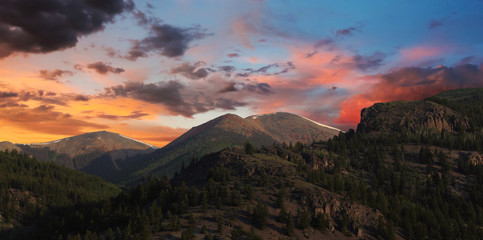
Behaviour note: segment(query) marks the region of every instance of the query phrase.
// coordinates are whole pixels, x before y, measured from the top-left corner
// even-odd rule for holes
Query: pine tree
[[[286,231],[288,236],[293,236],[294,232],[294,222],[293,217],[291,213],[289,213],[287,217],[286,226]]]

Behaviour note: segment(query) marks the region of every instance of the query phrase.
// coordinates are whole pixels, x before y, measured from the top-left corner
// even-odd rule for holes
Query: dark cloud
[[[285,63],[275,63],[263,66],[257,69],[247,68],[242,70],[245,72],[235,74],[238,77],[245,77],[243,78],[249,77],[254,74],[256,75],[273,76],[278,75],[289,72],[289,71],[294,69],[296,68],[293,62],[289,62]]]
[[[336,35],[337,37],[341,36],[345,36],[352,35],[353,32],[357,30],[357,28],[355,27],[350,27],[348,28],[343,29],[339,29],[336,31]]]
[[[223,66],[218,67],[218,69],[224,72],[231,73],[237,69],[233,66],[227,65]]]
[[[311,52],[306,54],[306,58],[310,58],[319,53],[318,49],[322,48],[330,51],[334,50],[336,48],[336,44],[334,40],[331,38],[324,38],[322,39],[321,39],[314,44],[314,50]]]
[[[364,71],[373,70],[378,68],[383,65],[383,63],[387,55],[381,52],[375,52],[374,54],[367,56],[363,56],[358,54],[352,57],[353,62],[357,68]]]
[[[186,62],[178,66],[171,69],[171,73],[175,74],[179,73],[186,77],[190,79],[195,80],[207,77],[209,73],[205,68],[199,67],[204,64],[200,63],[196,63],[193,65],[187,62]]]
[[[232,82],[225,84],[225,87],[220,90],[219,89],[219,93],[234,92],[239,90],[238,88],[237,90],[236,83]]]
[[[119,85],[108,88],[105,89],[105,96],[109,96],[114,97],[119,96],[132,98],[151,103],[160,104],[164,105],[172,112],[185,116],[191,116],[196,113],[193,106],[183,100],[180,91],[183,87],[180,83],[173,81],[167,82],[153,83],[147,84],[136,82],[128,82],[123,85]]]
[[[0,108],[14,108],[18,107],[19,108],[23,108],[28,107],[28,106],[24,104],[20,104],[16,102],[12,101],[8,101],[8,102],[1,104],[0,103]]]
[[[52,110],[56,107],[49,105],[41,105],[37,107],[32,110],[42,112],[47,112]]]
[[[236,110],[236,107],[241,107],[246,105],[246,103],[241,102],[231,99],[221,98],[217,98],[216,101],[215,106],[216,108],[220,108],[226,110]]]
[[[50,80],[57,81],[59,77],[66,75],[72,76],[74,74],[70,71],[57,69],[52,71],[46,70],[40,70],[39,73],[39,77],[44,79],[46,80]]]
[[[75,101],[88,101],[91,99],[87,96],[83,95],[76,95],[74,98]]]
[[[87,66],[88,69],[94,69],[97,73],[105,75],[105,74],[110,73],[119,74],[125,71],[123,68],[116,68],[109,65],[111,64],[100,62],[97,62],[89,64]]]
[[[239,56],[239,54],[237,53],[231,53],[227,54],[227,57],[232,58],[240,57]]]
[[[330,63],[339,63],[342,58],[342,56],[341,55],[337,55],[333,58],[332,59]]]
[[[272,90],[270,85],[266,83],[260,83],[256,84],[256,87],[257,91],[258,91],[264,94],[269,94],[274,93],[273,90]]]
[[[120,51],[115,49],[111,47],[104,47],[104,49],[106,53],[107,56],[112,57],[112,58],[117,57],[121,58],[123,56],[120,53]]]
[[[455,65],[462,65],[469,64],[476,58],[473,56],[468,56],[463,58]]]
[[[241,77],[245,78],[250,76],[252,74],[250,72],[246,72],[244,73],[237,73],[236,75],[237,77]]]
[[[232,73],[237,69],[234,66],[226,65],[222,66],[219,66],[218,69],[223,72],[225,73],[225,77],[231,77]]]
[[[18,97],[19,95],[18,93],[14,92],[6,92],[0,91],[0,99],[7,98]]]
[[[79,64],[76,64],[72,67],[75,67],[73,68],[79,71],[83,71],[83,66]]]
[[[131,11],[131,12],[136,21],[139,26],[145,27],[149,27],[150,25],[157,24],[161,24],[162,22],[162,20],[157,17],[149,16],[148,16],[143,12],[139,10],[135,9]]]
[[[321,48],[325,48],[329,49],[329,50],[334,48],[335,46],[335,41],[333,39],[329,38],[325,38],[316,42],[314,46],[316,48],[314,49]]]
[[[233,92],[242,91],[246,91],[253,92],[266,95],[266,94],[270,94],[274,93],[274,92],[269,84],[265,83],[249,84],[251,83],[239,83],[231,82],[224,85],[226,86],[217,92],[222,93]]]
[[[205,30],[198,26],[190,28],[180,28],[165,24],[160,24],[156,23],[151,25],[149,36],[141,40],[133,40],[131,48],[126,58],[133,61],[140,57],[147,57],[149,53],[154,52],[170,58],[182,56],[188,48],[189,43],[194,40],[201,39],[208,35]]]
[[[0,57],[6,57],[16,52],[37,53],[45,53],[72,47],[76,45],[80,37],[103,29],[105,24],[113,21],[114,17],[125,10],[132,10],[133,4],[131,1],[127,2],[120,0],[105,0],[101,1],[93,0],[37,0],[33,1],[25,0],[8,0],[1,2],[0,7],[0,51]]]
[[[50,105],[68,106],[69,101],[87,101],[91,98],[85,95],[69,93],[65,94],[58,94],[54,92],[47,91],[41,90],[36,91],[31,91],[9,92],[0,92],[0,102],[1,100],[12,102],[7,105],[10,106],[15,106],[13,103],[14,102],[19,104],[17,106],[21,106],[20,102],[35,101],[40,103],[45,106]]]
[[[443,24],[441,21],[433,20],[431,21],[430,21],[429,25],[429,29],[432,29],[442,26]]]
[[[128,120],[131,119],[138,119],[144,116],[146,116],[150,115],[141,111],[134,111],[130,114],[125,116],[114,115],[104,114],[105,113],[99,114],[97,116],[98,118],[102,118],[112,120],[120,120],[124,119]]]

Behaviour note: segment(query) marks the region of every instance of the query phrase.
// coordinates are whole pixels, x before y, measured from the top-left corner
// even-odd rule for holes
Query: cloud
[[[469,64],[476,58],[473,56],[468,56],[463,58],[455,65],[462,65]]]
[[[73,72],[65,70],[63,70],[57,69],[52,71],[46,70],[40,70],[39,73],[39,77],[44,79],[46,80],[50,80],[57,81],[59,77],[66,75],[72,76],[73,74]]]
[[[447,51],[447,49],[439,47],[433,46],[416,46],[408,48],[402,49],[400,51],[402,58],[401,62],[404,64],[409,64],[413,65],[418,61],[425,61],[433,59],[439,55],[440,55],[446,51]]]
[[[9,101],[7,102],[6,102],[2,104],[0,104],[0,108],[11,108],[18,107],[23,108],[28,107],[28,106],[24,104],[20,104],[14,101]]]
[[[186,116],[191,116],[197,112],[193,110],[192,106],[184,101],[181,95],[180,90],[184,88],[180,83],[174,81],[164,82],[146,84],[137,82],[128,82],[123,85],[119,85],[108,88],[106,88],[104,96],[119,97],[117,96],[128,97],[147,102],[157,104],[161,104],[165,106],[174,113]]]
[[[102,1],[84,0],[37,0],[35,1],[3,1],[0,5],[0,50],[0,58],[8,56],[16,52],[37,53],[46,53],[72,47],[76,45],[79,38],[86,35],[102,30],[105,24],[113,21],[115,15],[122,13],[125,10],[130,10],[133,6],[132,2],[125,2],[122,0],[106,0]]]
[[[89,64],[87,66],[88,69],[92,69],[96,71],[98,73],[104,75],[108,73],[120,74],[121,73],[125,71],[123,68],[116,68],[109,65],[111,64],[107,63],[100,62],[97,62]]]
[[[7,98],[18,97],[18,93],[14,92],[6,92],[0,91],[0,99]]]
[[[206,31],[199,26],[195,26],[190,28],[180,28],[165,24],[156,23],[151,25],[149,36],[141,40],[133,40],[131,48],[125,58],[134,61],[141,57],[147,57],[149,53],[154,52],[166,57],[172,58],[182,56],[188,48],[189,43],[194,40],[201,39],[209,35]]]
[[[141,111],[132,111],[131,114],[124,116],[115,115],[107,114],[102,113],[97,115],[98,118],[102,118],[110,120],[126,120],[135,119],[139,119],[144,116],[149,116],[149,114]]]
[[[429,29],[433,29],[441,26],[444,24],[440,21],[436,20],[431,20],[429,24]]]
[[[15,106],[22,106],[21,102],[34,101],[38,102],[42,106],[53,105],[64,106],[68,106],[70,101],[89,101],[91,97],[87,95],[78,94],[72,93],[66,93],[58,94],[54,92],[41,90],[35,91],[4,92],[0,91],[0,103],[7,101],[10,102],[2,107]]]
[[[209,73],[206,69],[198,66],[196,66],[201,64],[199,64],[191,65],[190,63],[186,62],[178,66],[171,69],[171,73],[175,74],[179,73],[186,77],[190,79],[195,80],[207,77]]]
[[[218,69],[226,73],[231,73],[237,69],[233,66],[227,65],[223,65],[225,66],[219,66]]]
[[[215,106],[216,108],[220,108],[226,110],[236,110],[236,107],[246,106],[246,103],[241,102],[231,99],[221,98],[217,98],[216,101]]]
[[[383,65],[384,59],[385,59],[387,55],[381,52],[375,52],[374,54],[367,56],[363,56],[358,54],[354,56],[353,57],[353,62],[357,68],[363,71],[374,70],[378,68]],[[341,60],[339,58],[337,61]]]
[[[239,55],[238,53],[229,53],[228,52],[227,57],[231,58],[235,58],[240,56]]]
[[[316,49],[321,48],[327,48],[329,50],[334,49],[336,45],[335,41],[333,39],[329,38],[324,38],[322,39],[321,39],[314,44],[314,48]]]
[[[382,102],[408,100],[421,100],[439,93],[445,91],[458,88],[483,87],[483,69],[475,65],[467,64],[452,67],[440,66],[436,68],[408,67],[399,69],[388,73],[375,76],[377,83],[364,92],[356,95],[348,99],[341,103],[340,117],[335,122],[343,124],[352,124],[353,127],[360,121],[360,109],[371,106],[374,102]]]
[[[33,109],[33,111],[44,112],[48,112],[54,109],[55,107],[51,105],[41,105]]]
[[[75,101],[89,101],[90,97],[88,96],[82,95],[78,94],[80,95],[76,95],[74,98]]]
[[[27,130],[38,133],[42,133],[58,135],[76,135],[84,133],[85,129],[92,130],[106,129],[110,126],[85,121],[83,120],[73,118],[71,114],[57,111],[54,111],[54,106],[48,105],[41,105],[35,108],[29,108],[24,105],[14,106],[13,105],[9,108],[0,108],[0,121],[3,124],[7,124],[13,128]]]
[[[359,29],[355,27],[348,27],[350,28],[340,29],[339,29],[336,31],[336,35],[337,37],[342,36],[347,36],[352,35],[353,32]]]
[[[274,92],[269,84],[265,83],[258,83],[254,84],[248,83],[239,83],[231,82],[224,85],[226,86],[217,92],[221,93],[236,92],[240,91],[244,91],[253,92],[265,95],[269,94],[273,94]]]

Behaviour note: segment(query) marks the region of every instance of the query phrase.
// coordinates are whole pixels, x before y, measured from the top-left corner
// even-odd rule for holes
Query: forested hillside
[[[0,152],[0,228],[4,235],[10,229],[28,225],[44,214],[49,214],[53,209],[64,208],[71,208],[80,204],[87,204],[92,203],[115,196],[120,192],[119,188],[112,184],[104,182],[99,178],[84,173],[51,163],[41,162],[31,158],[24,154],[19,154],[16,150],[8,151]]]

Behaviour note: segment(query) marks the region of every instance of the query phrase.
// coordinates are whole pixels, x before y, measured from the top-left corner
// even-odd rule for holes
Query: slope
[[[154,151],[155,147],[139,141],[123,136],[119,134],[105,131],[93,132],[45,143],[27,144],[18,144],[19,147],[26,153],[42,161],[52,162],[99,176],[108,180],[113,175],[120,171],[129,161],[141,155],[144,155]]]
[[[247,141],[256,147],[264,145],[270,145],[274,143],[286,143],[286,144],[299,142],[308,143],[314,141],[326,140],[338,134],[340,130],[326,126],[296,115],[288,113],[274,113],[260,116],[251,116],[244,119],[236,115],[228,114],[219,117],[201,125],[193,128],[166,146],[145,157],[142,165],[139,160],[137,166],[132,166],[135,171],[126,174],[115,181],[125,183],[134,182],[142,176],[160,176],[164,175],[173,176],[175,172],[204,155],[232,146],[242,146]]]
[[[4,152],[0,152],[0,231],[3,230],[21,226],[25,223],[37,217],[48,209],[52,208],[74,206],[80,204],[85,204],[107,199],[116,195],[121,191],[118,187],[110,183],[107,183],[96,177],[84,173],[51,163],[42,162],[31,158],[26,155],[21,155],[16,152],[8,151]],[[4,238],[0,235],[0,239],[9,239]]]

